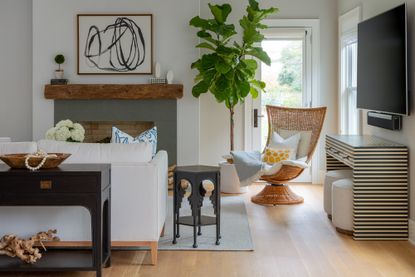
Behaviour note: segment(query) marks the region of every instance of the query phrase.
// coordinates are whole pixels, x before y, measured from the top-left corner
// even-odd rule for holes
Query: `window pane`
[[[360,119],[359,112],[357,108],[357,41],[355,40],[348,40],[344,45],[343,49],[344,57],[342,60],[342,65],[341,67],[344,86],[344,97],[342,97],[342,111],[343,109],[342,118],[342,127],[345,134],[355,135],[360,133]]]
[[[356,42],[350,45],[351,51],[351,56],[352,54],[351,61],[351,73],[352,71],[351,78],[351,86],[353,87],[357,87],[357,44]]]
[[[262,42],[263,49],[267,52],[271,59],[271,66],[261,63],[261,78],[266,84],[266,92],[261,95],[262,112],[263,117],[261,122],[262,126],[261,130],[262,144],[263,148],[266,144],[268,133],[268,120],[266,114],[266,105],[282,106],[289,107],[303,107],[303,59],[303,40],[293,39],[269,39]]]

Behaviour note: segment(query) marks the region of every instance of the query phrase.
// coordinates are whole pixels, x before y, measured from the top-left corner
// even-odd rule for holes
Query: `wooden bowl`
[[[7,164],[10,167],[14,169],[26,169],[25,162],[26,156],[30,154],[24,153],[18,154],[12,154],[4,155],[0,156],[0,160]],[[47,153],[56,155],[56,157],[48,157],[41,169],[49,169],[58,167],[61,163],[71,156],[71,154],[61,153]],[[43,158],[39,157],[33,157],[29,159],[29,164],[31,167],[35,167],[39,165]]]

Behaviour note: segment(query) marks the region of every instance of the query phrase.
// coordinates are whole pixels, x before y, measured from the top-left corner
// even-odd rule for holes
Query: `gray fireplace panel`
[[[54,118],[55,122],[65,119],[70,119],[74,121],[141,121],[154,122],[158,130],[158,150],[167,150],[169,158],[169,165],[177,163],[177,100],[55,100]]]

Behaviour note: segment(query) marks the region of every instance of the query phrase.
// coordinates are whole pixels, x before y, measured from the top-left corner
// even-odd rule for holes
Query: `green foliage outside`
[[[289,107],[302,107],[303,73],[303,64],[302,43],[294,42],[286,46],[281,50],[281,54],[279,58],[272,61],[274,67],[274,63],[280,65],[281,69],[278,74],[277,74],[270,79],[265,80],[267,84],[267,93],[262,95],[262,101],[263,105],[275,105]]]
[[[193,97],[198,97],[202,94],[209,92],[214,96],[219,103],[224,103],[230,112],[231,151],[234,149],[233,138],[234,120],[233,118],[235,106],[239,103],[243,103],[245,98],[250,95],[255,98],[265,89],[265,83],[255,78],[258,64],[256,59],[270,65],[271,61],[267,53],[259,46],[265,37],[260,32],[261,29],[266,29],[268,27],[260,22],[265,19],[271,14],[276,12],[277,8],[261,9],[257,1],[253,0],[249,0],[249,4],[246,9],[246,13],[239,22],[243,32],[242,37],[242,41],[238,42],[234,38],[237,33],[234,25],[227,22],[228,17],[232,10],[230,4],[216,5],[208,4],[213,18],[209,19],[203,19],[198,16],[191,19],[190,24],[192,26],[198,28],[197,36],[201,39],[201,43],[195,47],[203,49],[207,52],[202,57],[192,64],[192,69],[198,70],[198,74],[195,80],[197,82],[192,91]]]
[[[294,47],[287,47],[283,49],[280,61],[283,65],[282,71],[280,73],[278,77],[278,81],[281,86],[285,86],[294,92],[302,92],[302,65],[303,67],[302,58],[302,48],[297,46],[298,44]]]

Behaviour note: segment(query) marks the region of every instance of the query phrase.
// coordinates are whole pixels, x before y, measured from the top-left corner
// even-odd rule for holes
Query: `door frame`
[[[311,80],[312,84],[311,86],[312,90],[311,95],[312,107],[317,107],[321,105],[320,80],[320,19],[269,19],[262,22],[269,27],[302,28],[306,28],[311,29],[311,45],[312,76]],[[248,96],[244,104],[244,147],[245,151],[250,151],[254,150],[252,145],[253,139],[252,140],[253,116],[253,102],[252,97]],[[312,159],[312,164],[317,166],[312,166],[312,184],[321,184],[323,176],[322,171],[320,171],[321,155],[321,143],[319,143]]]

